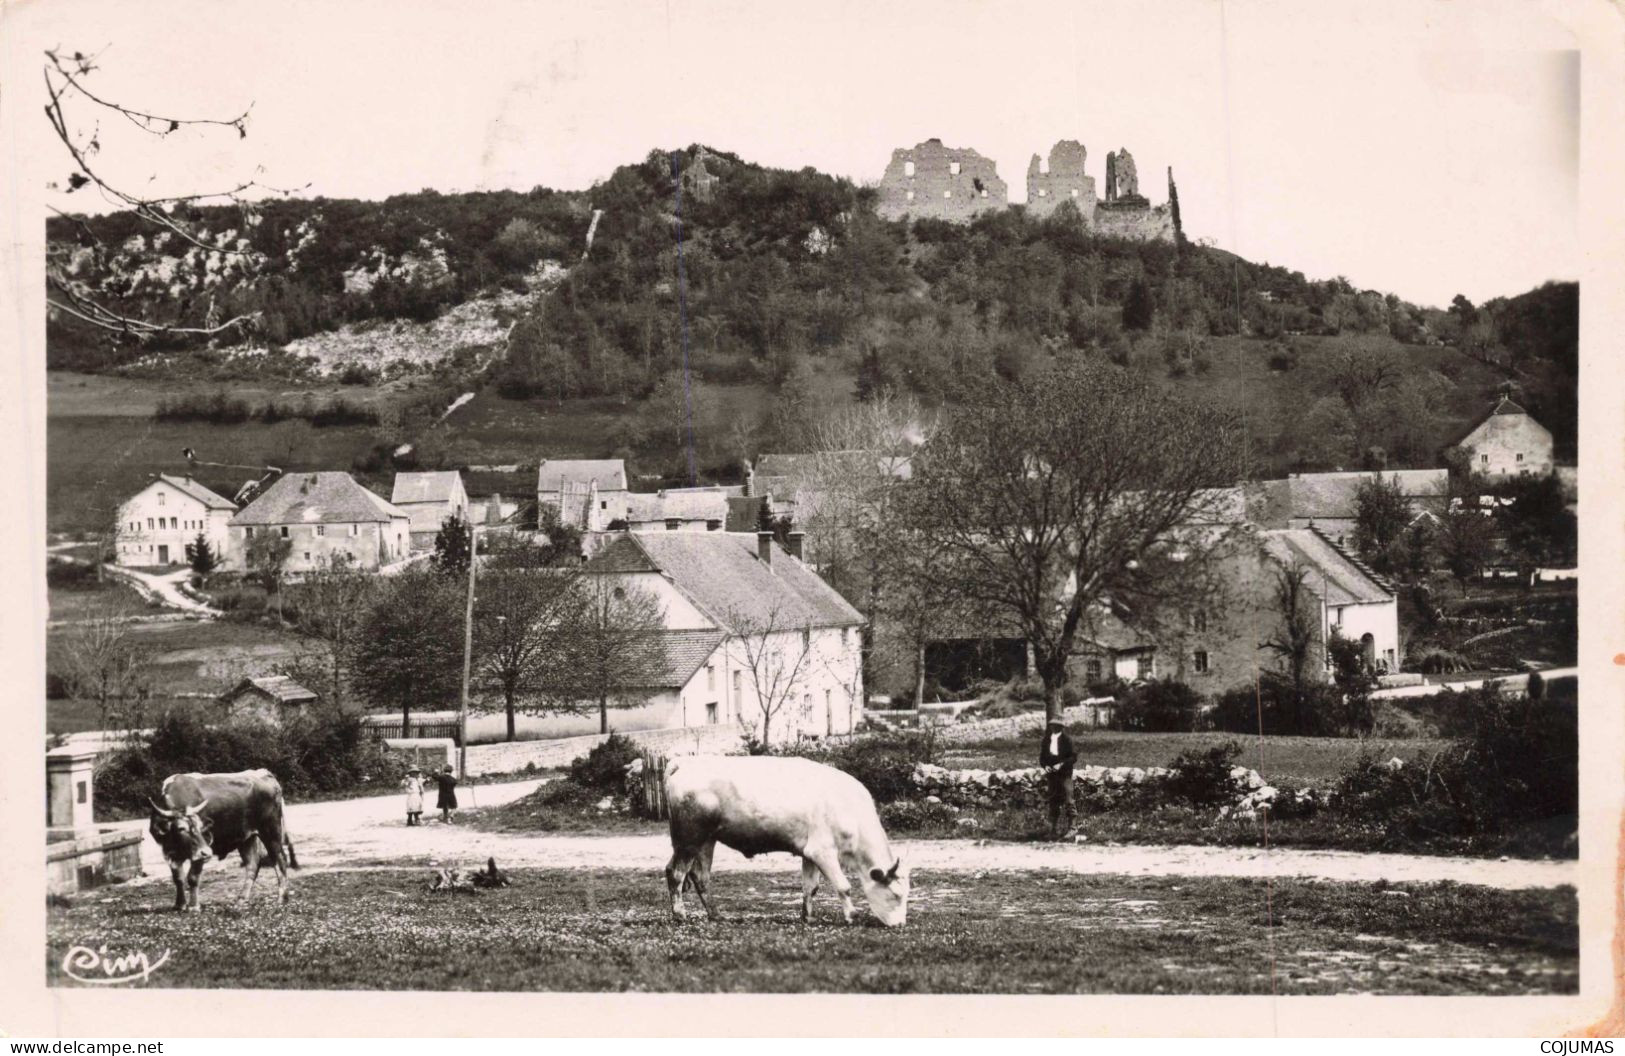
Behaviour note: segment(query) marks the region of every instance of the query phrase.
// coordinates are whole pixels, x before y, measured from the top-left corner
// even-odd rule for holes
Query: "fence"
[[[413,716],[409,730],[405,729],[400,716],[382,715],[364,715],[361,721],[365,733],[371,740],[380,742],[388,740],[449,738],[456,744],[461,733],[455,713],[433,712]]]
[[[645,751],[641,757],[642,765],[639,777],[639,784],[635,794],[637,813],[646,818],[663,821],[670,816],[665,791],[665,779],[668,757]]]

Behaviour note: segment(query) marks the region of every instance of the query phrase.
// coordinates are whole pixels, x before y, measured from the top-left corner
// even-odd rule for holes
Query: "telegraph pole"
[[[475,526],[469,522],[469,568],[466,600],[464,653],[458,726],[459,730],[458,745],[458,779],[466,782],[466,751],[472,645],[472,622],[474,610],[477,555],[477,535]]]

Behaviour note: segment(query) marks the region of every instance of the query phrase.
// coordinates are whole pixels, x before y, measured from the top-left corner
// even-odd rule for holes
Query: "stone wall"
[[[964,723],[937,728],[938,743],[961,743],[993,738],[1039,733],[1046,723],[1044,711],[1034,711],[1007,718]],[[1062,710],[1062,719],[1067,723],[1095,723],[1102,712],[1108,713],[1112,698],[1100,698],[1082,702]]]
[[[492,773],[509,773],[524,770],[527,766],[542,769],[566,766],[606,741],[609,735],[596,735],[537,741],[522,741],[470,746],[467,751],[467,769],[470,776]],[[734,724],[713,725],[632,731],[620,734],[652,753],[668,755],[721,754],[742,750],[746,729]]]
[[[1167,205],[1151,206],[1142,199],[1126,201],[1100,202],[1094,213],[1093,220],[1094,230],[1103,236],[1146,241],[1173,241],[1175,236],[1172,212]]]
[[[877,213],[883,218],[893,220],[905,217],[967,221],[986,211],[1005,209],[1008,204],[1008,187],[997,174],[995,163],[972,149],[946,148],[940,140],[932,138],[914,147],[895,149],[878,189]]]
[[[1085,172],[1087,150],[1082,144],[1073,140],[1061,140],[1052,147],[1046,164],[1039,154],[1032,155],[1027,174],[1027,214],[1036,218],[1047,216],[1064,202],[1071,201],[1086,224],[1093,222],[1097,205],[1095,180]]]
[[[145,830],[103,830],[87,832],[61,832],[50,829],[46,850],[47,894],[62,895],[137,878],[143,875],[140,853]]]

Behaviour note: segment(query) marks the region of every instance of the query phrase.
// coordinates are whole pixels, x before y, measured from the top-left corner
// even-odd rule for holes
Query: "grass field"
[[[471,895],[430,895],[425,870],[399,870],[295,875],[294,900],[281,910],[266,896],[245,911],[228,906],[237,878],[219,872],[203,882],[201,915],[172,913],[169,883],[101,889],[49,910],[46,969],[53,985],[77,985],[61,971],[71,946],[170,955],[146,985],[161,987],[552,991],[1059,993],[1502,994],[1575,993],[1578,984],[1577,907],[1573,890],[1506,892],[1444,884],[1405,886],[1183,878],[1150,879],[1051,873],[940,873],[918,879],[906,927],[844,926],[828,893],[815,900],[812,924],[798,923],[799,883],[795,876],[719,875],[711,887],[724,921],[672,923],[666,911],[664,881],[654,870],[516,871],[514,887]]]
[[[1406,758],[1441,748],[1444,742],[1416,739],[1385,741],[1327,737],[1270,736],[1261,738],[1222,733],[1134,733],[1075,727],[1070,730],[1082,764],[1108,766],[1167,766],[1180,752],[1201,750],[1233,741],[1243,748],[1237,762],[1258,771],[1266,780],[1294,785],[1329,787],[1364,748]],[[1037,766],[1038,739],[1036,735],[1025,738],[1009,738],[943,748],[941,765],[961,769],[1016,769]]]

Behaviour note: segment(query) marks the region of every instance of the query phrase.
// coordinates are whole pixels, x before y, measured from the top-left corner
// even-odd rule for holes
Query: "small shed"
[[[235,687],[217,698],[229,714],[254,714],[271,721],[280,722],[292,712],[297,714],[300,709],[317,702],[319,695],[284,675],[246,677]]]

